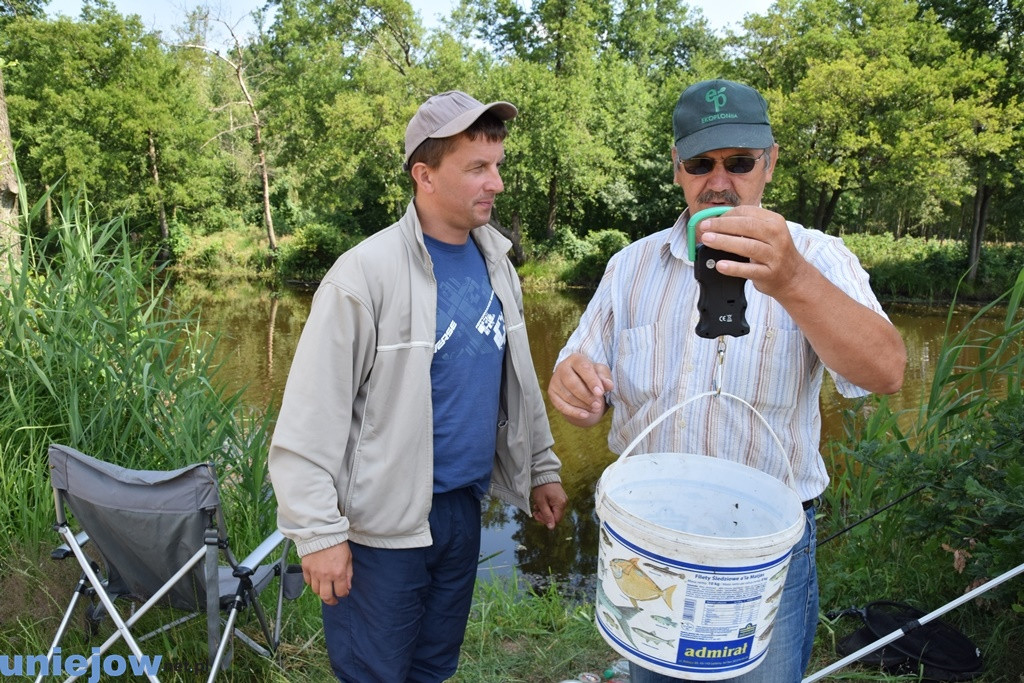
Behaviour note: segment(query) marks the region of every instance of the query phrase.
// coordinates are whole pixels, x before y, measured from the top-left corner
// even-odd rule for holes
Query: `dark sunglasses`
[[[733,174],[746,174],[753,170],[756,164],[765,154],[767,149],[757,156],[741,155],[730,156],[720,160],[726,171]],[[711,172],[719,160],[707,157],[694,157],[679,161],[680,166],[690,175],[705,175]]]

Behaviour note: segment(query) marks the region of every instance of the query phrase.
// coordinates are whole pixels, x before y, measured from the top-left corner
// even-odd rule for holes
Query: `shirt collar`
[[[680,260],[686,263],[692,263],[689,257],[689,255],[686,225],[690,215],[688,207],[678,218],[668,233],[666,240],[662,247],[662,255],[666,258],[670,256]]]

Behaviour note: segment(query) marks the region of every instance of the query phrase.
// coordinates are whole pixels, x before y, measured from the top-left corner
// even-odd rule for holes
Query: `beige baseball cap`
[[[408,162],[414,151],[428,138],[446,138],[457,134],[467,129],[485,112],[492,111],[503,120],[510,120],[518,114],[517,108],[509,102],[500,101],[484,104],[464,92],[458,91],[448,91],[431,97],[421,105],[407,126],[405,137],[405,165],[408,169]]]

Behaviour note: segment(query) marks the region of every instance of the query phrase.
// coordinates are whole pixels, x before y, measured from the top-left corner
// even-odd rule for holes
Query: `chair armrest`
[[[255,549],[247,556],[239,562],[233,573],[236,578],[240,578],[251,575],[266,559],[275,549],[288,540],[279,530],[275,530]]]
[[[60,545],[52,551],[50,557],[54,560],[62,560],[73,555],[73,553],[69,546],[65,543]],[[82,531],[77,534],[75,538],[77,543],[80,547],[85,545],[89,540],[88,532]]]

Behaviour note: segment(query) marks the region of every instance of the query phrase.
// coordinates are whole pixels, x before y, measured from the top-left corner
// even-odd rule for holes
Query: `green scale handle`
[[[724,214],[733,207],[714,207],[697,212],[687,222],[687,232],[689,255],[694,265],[694,274],[700,288],[698,302],[699,320],[695,330],[698,336],[711,339],[726,335],[737,337],[745,335],[750,331],[745,318],[746,302],[744,290],[746,279],[720,274],[715,267],[717,260],[728,260],[740,262],[749,262],[748,258],[712,248],[702,244],[696,245],[696,226],[704,219]]]

